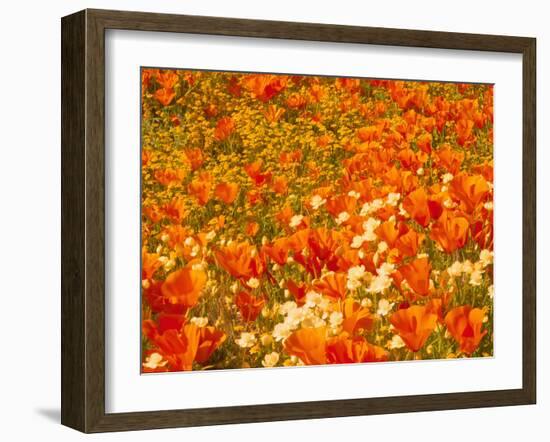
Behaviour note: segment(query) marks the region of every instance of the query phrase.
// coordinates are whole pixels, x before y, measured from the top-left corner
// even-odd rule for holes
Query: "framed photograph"
[[[62,423],[83,433],[528,404],[536,401],[536,121],[536,44],[533,38],[97,10],[87,10],[62,18]]]

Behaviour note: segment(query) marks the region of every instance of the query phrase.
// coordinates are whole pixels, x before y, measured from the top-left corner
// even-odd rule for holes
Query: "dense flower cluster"
[[[174,70],[142,69],[142,372],[349,363],[492,356],[493,349],[493,89],[490,85]]]

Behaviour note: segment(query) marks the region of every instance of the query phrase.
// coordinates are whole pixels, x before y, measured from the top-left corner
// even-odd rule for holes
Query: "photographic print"
[[[141,68],[141,274],[142,346],[140,368],[142,373],[466,358],[493,357],[493,85],[444,82],[151,68]]]

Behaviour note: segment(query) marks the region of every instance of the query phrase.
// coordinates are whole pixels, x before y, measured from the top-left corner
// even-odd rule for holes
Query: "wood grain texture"
[[[62,366],[62,396],[61,423],[79,429],[85,428],[85,359],[86,355],[85,340],[85,244],[85,198],[84,191],[85,161],[84,157],[85,143],[85,60],[83,48],[85,40],[85,12],[80,12],[63,19],[61,56],[62,60],[62,97],[62,128],[61,189],[62,193],[61,208],[62,252],[61,278],[62,300],[61,308],[62,328],[61,340]]]
[[[84,432],[114,431],[298,419],[305,419],[509,405],[533,404],[536,397],[536,150],[536,46],[533,38],[313,24],[97,10],[85,10],[62,19],[62,423]],[[523,375],[523,388],[510,390],[279,404],[111,414],[105,414],[105,106],[105,64],[104,35],[106,29],[119,29],[317,41],[521,53],[523,57]]]

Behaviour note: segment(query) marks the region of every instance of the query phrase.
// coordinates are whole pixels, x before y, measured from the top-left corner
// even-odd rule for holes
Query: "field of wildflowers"
[[[156,372],[372,362],[493,356],[493,89],[492,85],[157,69],[142,68],[142,373]]]

